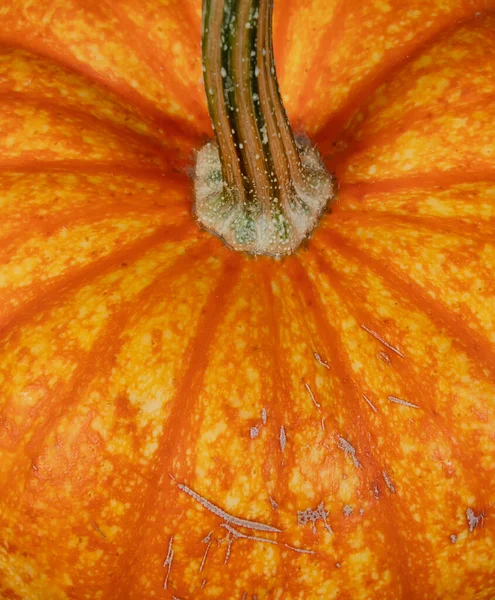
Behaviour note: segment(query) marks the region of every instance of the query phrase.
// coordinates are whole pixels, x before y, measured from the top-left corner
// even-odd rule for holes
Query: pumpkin
[[[273,6],[273,44],[281,95],[294,132],[306,135],[332,177],[332,198],[314,230],[297,249],[277,257],[236,249],[197,224],[194,194],[196,159],[213,135],[202,74],[200,0],[37,0],[3,0],[1,5],[0,252],[0,598],[7,600],[265,599],[491,599],[495,597],[495,285],[494,0],[283,0]]]

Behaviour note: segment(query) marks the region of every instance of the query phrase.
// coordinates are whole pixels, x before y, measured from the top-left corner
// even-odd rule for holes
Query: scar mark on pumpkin
[[[259,434],[259,428],[255,426],[254,426],[250,428],[250,438],[253,439],[257,438]]]
[[[388,395],[388,400],[394,403],[404,406],[412,408],[418,409],[420,408],[419,406],[407,401],[392,395]]]
[[[106,535],[105,535],[97,524],[93,520],[92,524],[96,531],[100,534],[102,538],[107,539]]]
[[[326,368],[326,369],[330,369],[330,367],[328,363],[322,359],[320,355],[316,352],[314,352],[314,356],[318,363]]]
[[[203,590],[207,582],[206,578],[205,580],[204,578],[203,581],[202,581],[200,589]]]
[[[304,385],[306,388],[308,392],[313,403],[318,410],[319,411],[321,412],[321,404],[317,402],[317,401],[311,388],[308,383],[305,382]]]
[[[267,421],[267,412],[266,408],[263,408],[261,412],[261,417],[263,425],[266,425]]]
[[[199,570],[200,574],[203,571],[211,544],[212,544],[211,533],[210,533],[201,541],[206,544],[207,544]]]
[[[396,493],[396,489],[390,478],[388,474],[384,469],[382,472],[382,474],[383,478],[389,490],[394,494]]]
[[[266,543],[274,545],[278,545],[276,541],[264,538],[257,536],[252,536],[244,534],[235,529],[226,523],[220,525],[224,528],[230,533],[231,533],[235,540],[240,538],[262,543]]]
[[[224,523],[220,525],[225,528],[232,535],[234,539],[245,539],[256,542],[262,543],[266,543],[274,545],[279,545],[277,541],[264,538],[257,536],[252,536],[244,534]],[[284,544],[285,547],[296,552],[307,554],[316,554],[313,550],[295,547],[287,544]],[[328,514],[327,512],[325,516]]]
[[[483,527],[485,514],[483,510],[477,517],[471,507],[466,510],[466,517],[468,524],[470,534],[477,528],[480,523]]]
[[[282,453],[284,453],[286,448],[287,440],[286,432],[284,426],[282,425],[280,429],[279,438],[280,446]]]
[[[387,353],[383,351],[380,351],[377,355],[378,358],[384,362],[389,365],[391,364],[391,360]]]
[[[351,457],[353,463],[356,468],[361,468],[362,466],[358,459],[357,460],[356,452],[355,448],[346,439],[341,436],[338,436],[338,447],[343,450],[345,455]]]
[[[315,551],[296,547],[288,545],[289,544],[284,544],[285,547],[296,552],[304,554],[309,554],[314,555],[315,553]]]
[[[327,521],[327,517],[329,512],[325,510],[323,501],[314,509],[308,508],[303,511],[298,511],[297,516],[299,525],[305,525],[309,522],[313,523],[312,524],[313,533],[316,533],[316,523],[318,520],[322,520],[326,529],[329,533],[334,534],[330,526]]]
[[[385,340],[378,334],[374,331],[365,326],[366,325],[360,324],[361,328],[368,332],[370,334],[376,339],[379,341],[390,350],[397,354],[398,355],[403,358],[405,358],[404,354],[397,348],[392,345]]]
[[[163,588],[167,589],[173,560],[174,556],[173,543],[173,535],[170,539],[169,543],[167,556],[163,564],[163,568],[167,568],[167,573],[164,581]]]
[[[348,517],[352,515],[353,513],[353,507],[349,505],[345,505],[342,510],[343,510],[344,517]]]
[[[378,410],[369,399],[366,395],[362,394],[363,399],[365,400],[375,413],[379,412],[378,411]]]
[[[278,508],[278,503],[271,497],[269,497],[269,502],[270,500],[271,505],[274,510]]]
[[[241,518],[236,517],[228,513],[211,502],[184,484],[178,484],[179,489],[189,495],[206,509],[224,520],[228,524],[232,523],[241,527],[255,530],[281,533],[281,530],[266,524]]]

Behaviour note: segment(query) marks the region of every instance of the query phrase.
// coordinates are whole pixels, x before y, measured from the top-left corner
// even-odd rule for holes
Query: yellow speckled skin
[[[295,130],[308,134],[340,181],[339,198],[305,247],[288,259],[251,258],[231,251],[197,227],[191,215],[194,154],[211,134],[200,70],[200,0],[3,0],[0,5],[0,594],[2,600],[145,600],[156,599],[313,600],[494,600],[495,591],[495,0],[281,0],[275,3],[275,49],[282,93]]]

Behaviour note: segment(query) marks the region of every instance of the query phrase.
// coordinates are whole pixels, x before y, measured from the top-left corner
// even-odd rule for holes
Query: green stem
[[[199,152],[196,170],[196,215],[205,227],[220,236],[233,248],[257,254],[283,255],[292,252],[311,231],[334,190],[334,185],[315,150],[295,141],[283,104],[276,77],[272,41],[272,22],[273,0],[203,0],[203,60],[204,78],[209,110],[216,137],[216,145],[209,144]]]

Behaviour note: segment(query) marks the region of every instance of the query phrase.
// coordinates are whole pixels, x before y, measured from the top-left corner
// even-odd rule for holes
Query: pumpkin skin
[[[495,206],[494,159],[495,3],[491,1],[288,1],[274,5],[275,46],[280,85],[291,121],[315,142],[340,182],[339,198],[304,248],[286,259],[254,258],[230,251],[195,224],[191,215],[193,154],[212,135],[201,81],[200,2],[7,0],[2,3],[0,183],[1,197],[0,597],[11,600],[186,598],[491,599],[495,596],[495,322]],[[300,525],[297,513],[322,504],[327,518]],[[220,512],[280,529],[281,533],[241,526]],[[225,524],[250,537],[233,538]]]

